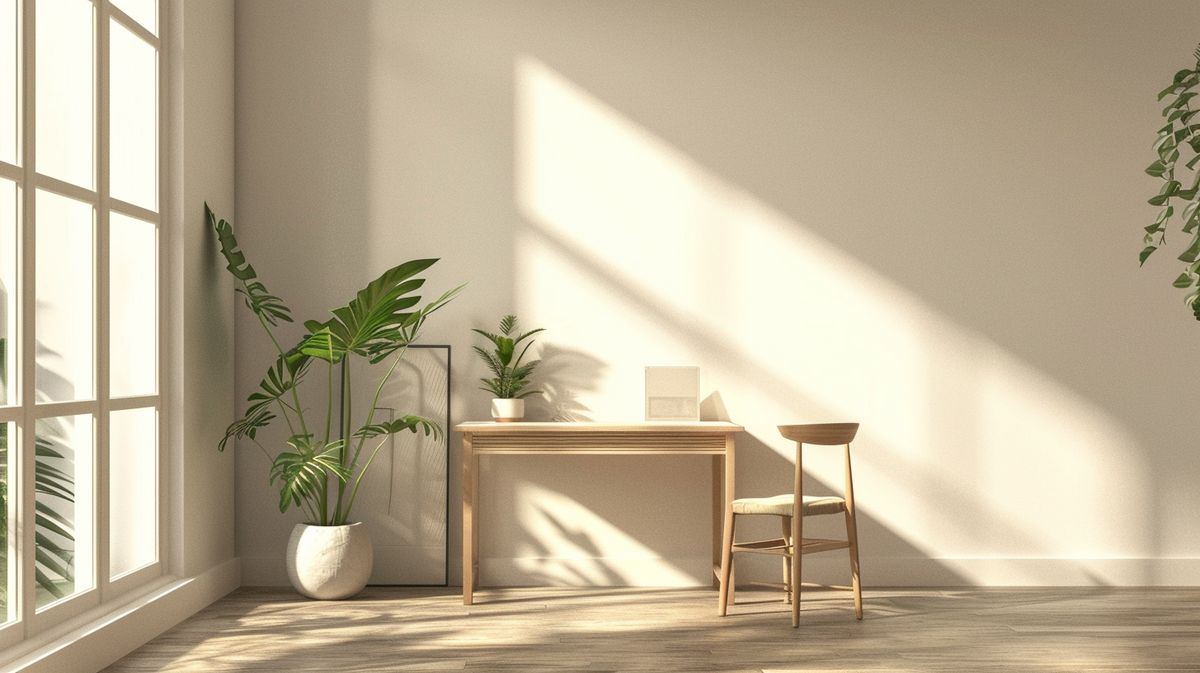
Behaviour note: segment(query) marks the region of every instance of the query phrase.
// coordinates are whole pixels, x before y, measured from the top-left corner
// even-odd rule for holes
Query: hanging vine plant
[[[1157,195],[1149,199],[1148,203],[1159,208],[1158,216],[1152,224],[1145,227],[1144,247],[1139,256],[1141,265],[1159,248],[1166,244],[1166,232],[1177,212],[1183,233],[1191,237],[1186,249],[1177,258],[1186,265],[1183,271],[1175,280],[1173,286],[1190,291],[1184,301],[1200,321],[1200,209],[1200,172],[1197,168],[1200,158],[1200,101],[1194,109],[1192,101],[1200,94],[1195,90],[1200,83],[1200,45],[1194,52],[1195,66],[1177,71],[1171,84],[1158,94],[1158,100],[1171,99],[1161,112],[1167,123],[1159,130],[1153,147],[1159,158],[1146,169],[1146,174],[1162,179],[1162,185]],[[1181,166],[1181,147],[1190,155]]]

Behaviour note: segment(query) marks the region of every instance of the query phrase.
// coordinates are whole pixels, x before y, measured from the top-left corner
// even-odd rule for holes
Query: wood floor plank
[[[788,608],[777,592],[744,590],[726,618],[716,617],[716,592],[706,589],[575,589],[545,588],[478,591],[476,605],[463,606],[457,590],[371,587],[353,600],[333,602],[308,601],[284,589],[242,588],[104,670],[110,673],[143,673],[151,671],[360,671],[367,673],[401,671],[624,672],[677,671],[801,673],[943,671],[1090,671],[1098,673],[1200,670],[1200,588],[910,589],[864,591],[865,620],[856,622],[848,593],[805,590],[800,629],[791,629]]]

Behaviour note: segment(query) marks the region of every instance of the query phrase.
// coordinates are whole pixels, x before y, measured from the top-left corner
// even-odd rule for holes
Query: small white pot
[[[524,418],[525,412],[525,403],[524,399],[515,399],[493,398],[491,406],[491,414],[495,421],[500,422],[509,422],[518,421]]]
[[[301,523],[295,526],[289,539],[287,551],[287,569],[290,582],[299,593],[310,598],[325,600],[336,600],[352,597],[365,587],[373,566],[373,549],[366,526],[361,522],[337,526],[318,526]]]

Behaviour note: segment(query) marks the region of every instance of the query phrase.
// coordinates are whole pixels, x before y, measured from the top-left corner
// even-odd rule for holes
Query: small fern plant
[[[1200,172],[1197,168],[1200,158],[1200,108],[1193,110],[1190,102],[1199,94],[1195,90],[1200,83],[1200,46],[1193,52],[1196,62],[1193,67],[1180,70],[1175,74],[1172,83],[1158,94],[1158,101],[1173,97],[1161,112],[1167,122],[1159,131],[1153,147],[1159,157],[1144,172],[1163,181],[1158,194],[1148,200],[1148,204],[1160,208],[1156,220],[1144,228],[1143,249],[1139,256],[1141,265],[1160,247],[1166,244],[1166,229],[1175,213],[1179,211],[1183,234],[1191,234],[1190,242],[1178,258],[1186,267],[1173,283],[1175,287],[1190,291],[1184,302],[1200,321],[1200,213]],[[1189,156],[1181,168],[1181,147],[1186,147]]]
[[[530,382],[530,378],[541,361],[536,359],[522,364],[524,357],[535,341],[530,340],[521,348],[521,344],[534,335],[545,330],[541,327],[522,333],[518,333],[518,321],[515,315],[510,314],[504,316],[500,321],[498,334],[479,329],[472,330],[489,340],[492,347],[490,351],[478,345],[474,346],[475,351],[485,363],[493,376],[481,378],[481,389],[492,393],[494,397],[502,399],[520,399],[541,392],[537,390],[525,390]]]

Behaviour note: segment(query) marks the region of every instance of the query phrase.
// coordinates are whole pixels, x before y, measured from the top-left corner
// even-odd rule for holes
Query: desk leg
[[[734,497],[735,471],[735,448],[733,436],[729,434],[726,438],[724,462],[724,518],[721,563],[721,582],[719,600],[719,616],[725,616],[727,611],[727,605],[734,602],[734,592],[733,557],[732,550],[734,531],[734,517],[732,505]]]
[[[713,578],[713,587],[719,589],[720,585],[720,575],[722,532],[724,513],[723,483],[724,477],[723,457],[719,455],[712,455],[711,482],[712,493],[711,500],[712,552]]]
[[[462,569],[463,605],[472,605],[475,580],[475,563],[476,555],[474,526],[475,522],[477,493],[476,482],[475,458],[470,435],[463,434],[462,515],[463,530],[462,541]]]

